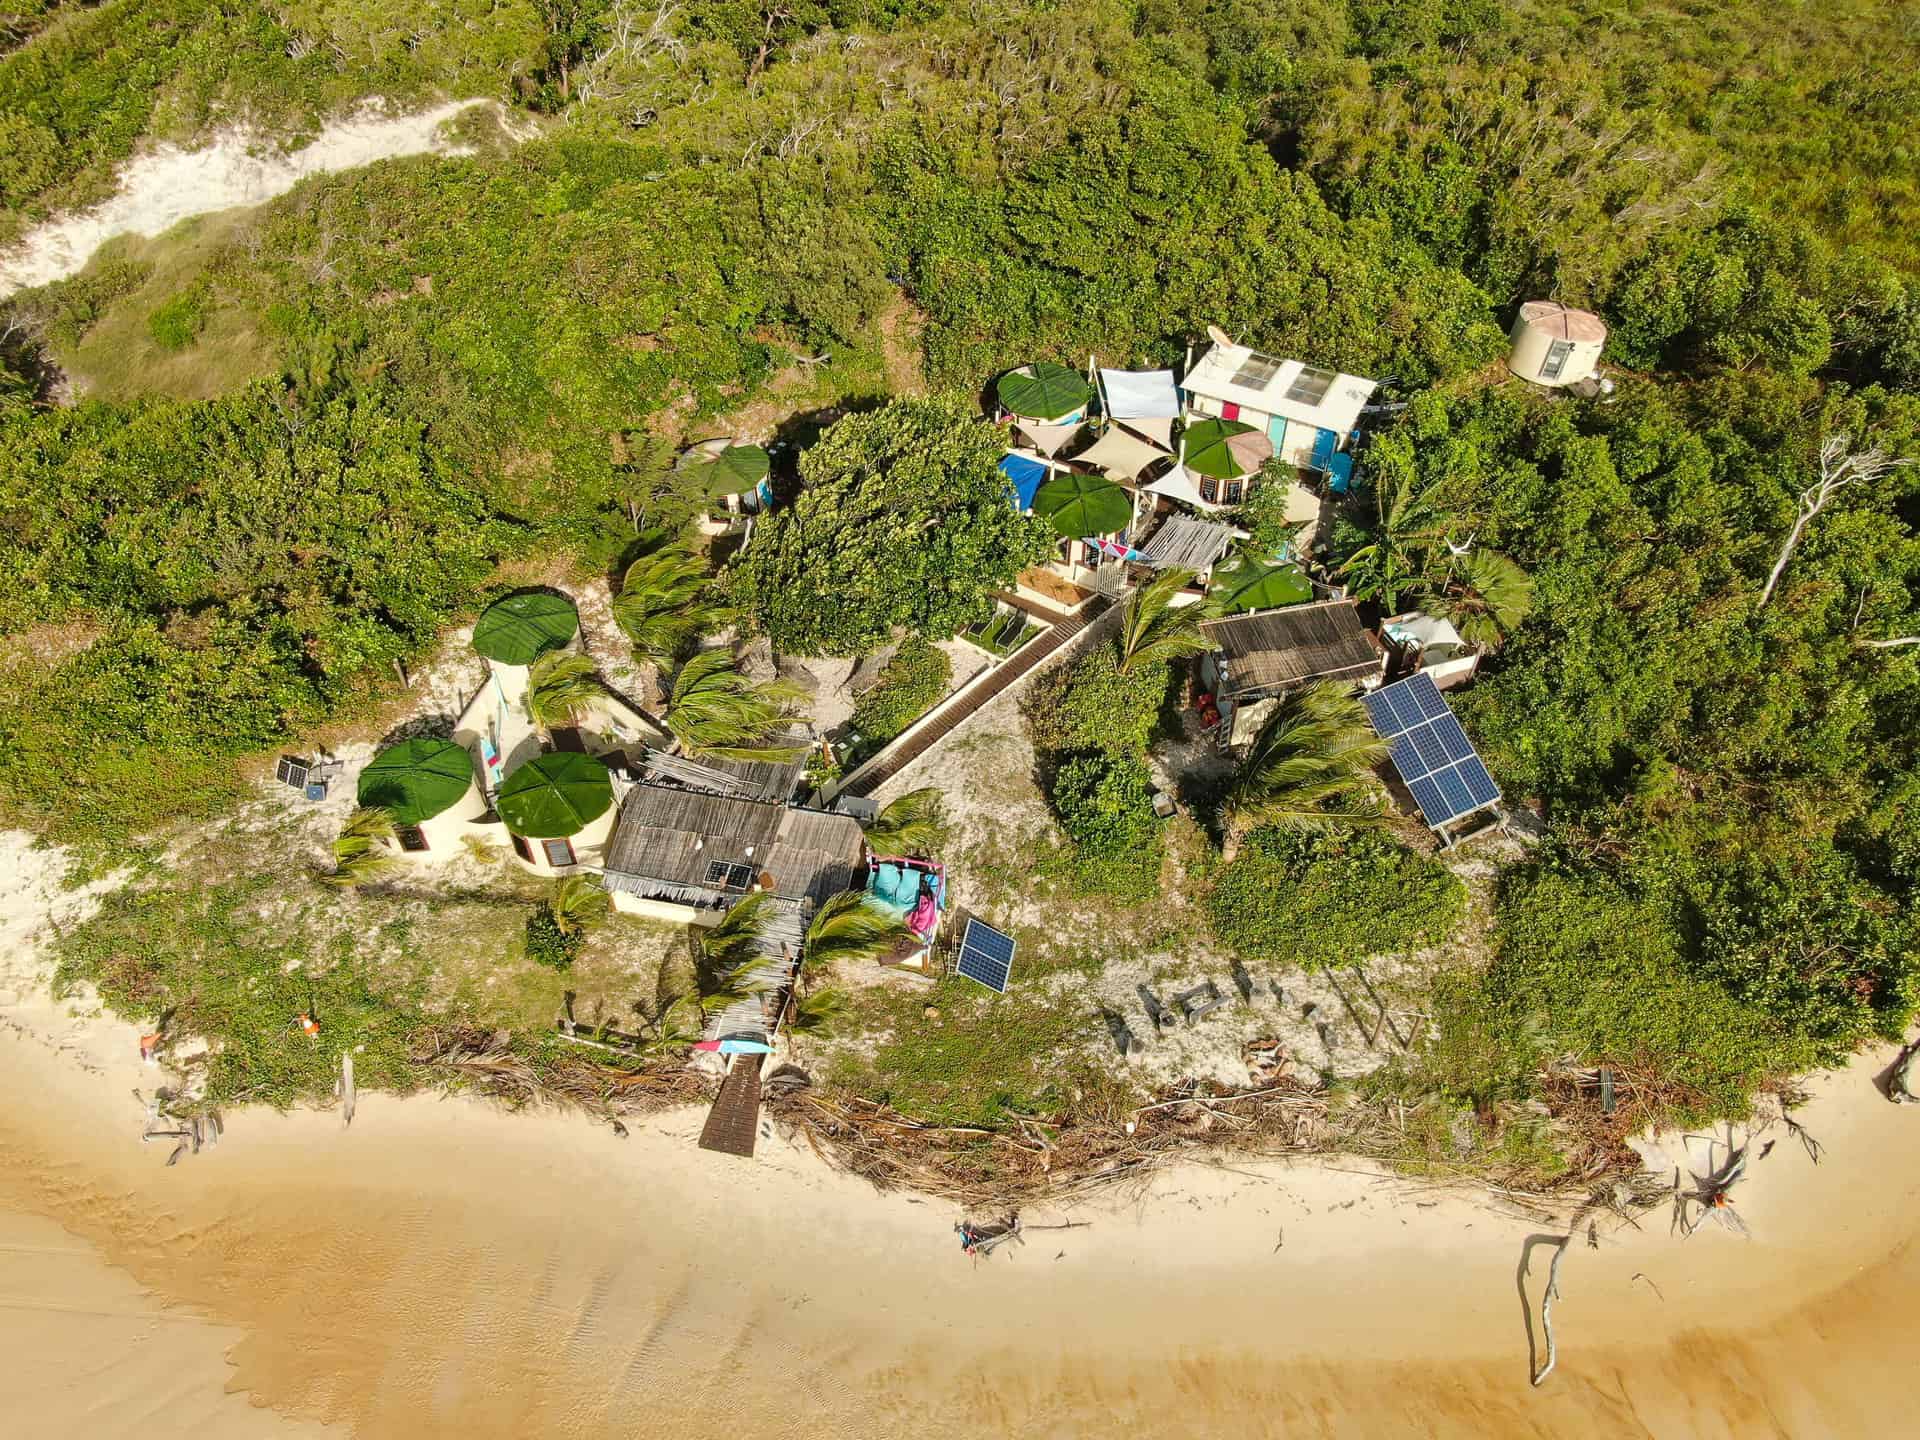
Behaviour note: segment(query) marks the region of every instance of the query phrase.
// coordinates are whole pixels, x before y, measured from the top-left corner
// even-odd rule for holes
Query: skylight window
[[[1322,402],[1337,376],[1335,371],[1309,366],[1302,369],[1287,390],[1285,397],[1287,401],[1308,406],[1317,406]]]
[[[1257,354],[1250,354],[1233,377],[1231,384],[1255,391],[1266,389],[1278,372],[1281,361]]]

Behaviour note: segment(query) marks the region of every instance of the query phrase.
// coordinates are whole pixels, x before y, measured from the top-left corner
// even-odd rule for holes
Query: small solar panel
[[[278,762],[276,775],[279,782],[294,788],[304,790],[307,786],[311,767],[303,760],[290,757],[282,757]]]
[[[976,918],[969,918],[956,964],[957,972],[998,993],[1006,993],[1016,944],[1012,937],[985,924]]]
[[[1417,674],[1364,697],[1375,731],[1388,741],[1390,761],[1406,783],[1429,826],[1438,827],[1498,801],[1499,789],[1429,675]]]

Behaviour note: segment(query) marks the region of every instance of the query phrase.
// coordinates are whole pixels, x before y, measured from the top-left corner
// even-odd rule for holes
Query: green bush
[[[884,667],[874,685],[858,699],[850,720],[865,746],[873,746],[895,738],[948,693],[952,679],[952,662],[947,653],[921,636],[909,637]]]
[[[528,959],[557,970],[565,970],[571,967],[584,946],[586,936],[577,929],[570,932],[561,929],[550,905],[543,901],[528,917],[525,926],[525,952]]]
[[[207,319],[205,291],[195,288],[174,295],[157,307],[149,316],[148,329],[153,338],[162,348],[173,351],[184,350],[193,344],[204,327]]]
[[[1245,958],[1319,967],[1355,964],[1375,955],[1408,952],[1439,942],[1461,918],[1465,903],[1464,886],[1445,866],[1378,833],[1367,831],[1332,837],[1305,837],[1273,827],[1250,833],[1238,855],[1220,873],[1207,901],[1213,927],[1220,939]]]
[[[1048,798],[1060,825],[1072,845],[1070,872],[1077,889],[1132,899],[1146,899],[1154,892],[1161,864],[1162,844],[1159,819],[1152,810],[1152,777],[1141,758],[1095,751],[1064,758],[1052,774]]]
[[[1071,664],[1045,670],[1032,681],[1021,707],[1030,739],[1041,754],[1095,749],[1122,755],[1143,752],[1152,734],[1171,683],[1171,671],[1165,663],[1142,664],[1130,672],[1121,672],[1115,647],[1102,645]]]

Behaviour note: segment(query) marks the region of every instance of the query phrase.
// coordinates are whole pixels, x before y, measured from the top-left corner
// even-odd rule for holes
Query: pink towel
[[[931,933],[936,923],[937,909],[934,896],[930,893],[923,892],[907,921],[909,928],[917,935],[924,937]]]

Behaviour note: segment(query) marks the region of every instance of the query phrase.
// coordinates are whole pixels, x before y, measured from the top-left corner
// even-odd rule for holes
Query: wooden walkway
[[[837,794],[870,798],[882,785],[953,732],[962,723],[1057,655],[1112,605],[1106,597],[1097,596],[1076,614],[1058,619],[1049,631],[1022,647],[979,682],[932,713],[927,720]],[[1028,613],[1038,613],[1038,607],[1015,600]]]

